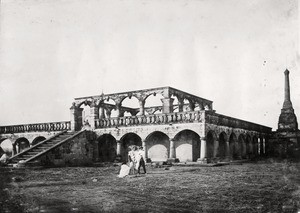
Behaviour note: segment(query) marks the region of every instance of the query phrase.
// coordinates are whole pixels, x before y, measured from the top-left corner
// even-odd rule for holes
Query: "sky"
[[[213,101],[214,110],[218,113],[269,126],[276,130],[284,95],[284,71],[287,67],[290,71],[291,97],[296,115],[300,119],[300,83],[299,25],[299,0],[158,0],[1,0],[0,27],[0,126],[7,125],[71,120],[69,109],[75,97],[98,95],[102,93],[112,93],[166,86],[170,86]]]

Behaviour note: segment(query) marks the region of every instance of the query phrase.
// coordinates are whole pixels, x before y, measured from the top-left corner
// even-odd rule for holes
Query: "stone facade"
[[[84,128],[91,130],[89,135],[84,134],[79,137],[64,144],[41,158],[41,162],[45,164],[62,165],[76,165],[95,162],[127,161],[128,146],[133,145],[143,146],[147,160],[153,161],[189,162],[193,161],[204,162],[214,162],[238,159],[250,159],[260,156],[270,156],[276,153],[274,138],[280,138],[289,139],[295,147],[299,147],[298,143],[299,134],[297,121],[293,111],[292,104],[289,97],[289,89],[286,91],[285,101],[279,121],[279,130],[274,133],[271,128],[261,125],[219,114],[214,110],[212,101],[169,87],[159,87],[150,89],[76,98],[70,109],[71,118],[70,122],[57,122],[57,125],[47,124],[22,127],[22,125],[6,127],[0,127],[0,141],[9,138],[20,148],[17,141],[26,138],[28,142],[28,146],[33,144],[35,137],[49,138],[60,130],[78,131]],[[147,106],[149,96],[158,97],[162,105]],[[123,106],[124,99],[136,99],[136,107]],[[83,106],[88,107],[90,119],[88,124],[85,120]],[[288,75],[285,71],[285,81],[289,88]],[[52,129],[58,125],[63,129]],[[116,112],[114,117],[112,111]],[[287,142],[284,146],[289,146]]]

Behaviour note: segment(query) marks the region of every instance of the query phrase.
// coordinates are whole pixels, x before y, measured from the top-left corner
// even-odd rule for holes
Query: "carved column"
[[[213,157],[214,158],[218,157],[219,155],[219,141],[217,140],[214,141]]]
[[[122,144],[120,140],[117,140],[117,152],[116,161],[120,162],[122,160],[121,153],[122,149],[121,151]]]
[[[103,106],[100,106],[99,109],[99,118],[101,119],[105,118],[105,111]]]
[[[111,118],[111,110],[113,109],[107,109],[106,112],[106,116],[107,118]]]
[[[264,140],[262,135],[260,138],[260,154],[259,152],[260,156],[262,156],[264,155]]]
[[[83,109],[76,106],[74,102],[73,104],[70,108],[70,113],[71,117],[70,115],[71,127],[71,131],[77,131],[81,129],[82,125],[82,113]]]
[[[172,98],[162,98],[161,100],[163,104],[162,114],[163,113],[172,113],[173,111],[173,103],[174,99]]]
[[[144,115],[145,114],[144,110],[145,111],[144,107],[145,105],[145,100],[139,100],[139,103],[140,107],[138,115]]]
[[[200,159],[197,160],[200,161],[204,163],[205,162],[207,162],[207,144],[206,139],[205,137],[201,137],[201,142],[200,155]]]
[[[144,152],[145,159],[146,163],[148,158],[148,153],[146,141],[144,140],[143,139],[142,144]]]
[[[91,118],[90,122],[91,122],[90,124],[92,129],[96,129],[96,120],[100,119],[99,118],[99,109],[95,102],[93,102],[90,107],[91,113]]]
[[[184,100],[183,98],[178,98],[178,110],[179,112],[183,112]]]
[[[169,157],[168,161],[171,162],[175,162],[179,160],[176,160],[176,154],[175,147],[175,143],[174,139],[170,139],[170,148]]]
[[[225,154],[226,152],[225,156],[227,156],[225,158],[229,160],[230,158],[231,160],[230,151],[230,144],[229,139],[226,139],[225,146],[226,146],[225,149]]]

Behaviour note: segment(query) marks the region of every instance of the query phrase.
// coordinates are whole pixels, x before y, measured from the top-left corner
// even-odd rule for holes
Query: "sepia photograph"
[[[300,213],[300,132],[297,120],[300,116],[300,0],[23,0],[0,0],[0,213],[87,213],[118,212],[165,213],[173,212],[234,213]]]

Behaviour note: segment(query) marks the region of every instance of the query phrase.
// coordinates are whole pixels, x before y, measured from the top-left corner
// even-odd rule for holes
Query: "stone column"
[[[178,112],[183,112],[184,100],[185,99],[179,98],[178,99]]]
[[[70,118],[71,124],[71,131],[77,131],[81,129],[82,125],[82,113],[83,109],[76,106],[74,102],[70,109],[70,114],[71,114]]]
[[[260,139],[260,156],[263,156],[264,154],[264,139],[262,136]]]
[[[144,115],[145,114],[144,110],[145,112],[144,108],[145,104],[145,100],[139,100],[139,104],[140,106],[138,115]]]
[[[219,157],[219,141],[217,140],[215,140],[214,143],[213,158]]]
[[[92,129],[96,129],[96,120],[100,119],[99,118],[99,107],[95,104],[97,103],[92,103],[90,108],[91,112],[91,118],[90,122],[91,122],[90,124]]]
[[[120,140],[117,140],[117,151],[116,149],[117,152],[116,161],[120,162],[122,160],[121,153],[121,148],[122,144]]]
[[[200,155],[200,159],[197,160],[200,161],[204,163],[207,163],[207,144],[206,139],[205,137],[201,137],[201,142]]]
[[[145,159],[146,163],[148,158],[148,153],[146,141],[144,139],[142,143],[142,144],[144,152]]]
[[[170,142],[170,149],[169,158],[175,158],[176,157],[175,152],[175,146],[174,139],[171,139]]]
[[[225,158],[229,160],[230,158],[231,160],[230,151],[230,144],[228,138],[225,143],[226,147],[225,148],[226,155],[225,153],[226,157]]]
[[[107,109],[106,112],[106,117],[109,118],[111,117],[111,109]]]
[[[174,99],[172,98],[162,98],[161,100],[163,104],[162,114],[163,113],[172,113],[173,111],[173,103]]]
[[[177,159],[176,158],[175,142],[174,139],[170,139],[170,150],[168,162],[176,162],[179,160]]]
[[[117,117],[121,117],[122,112],[121,111],[121,104],[120,103],[116,103],[115,107],[116,105],[116,111]]]
[[[101,107],[100,105],[99,110],[99,118],[101,119],[105,118],[105,112],[104,107]]]

